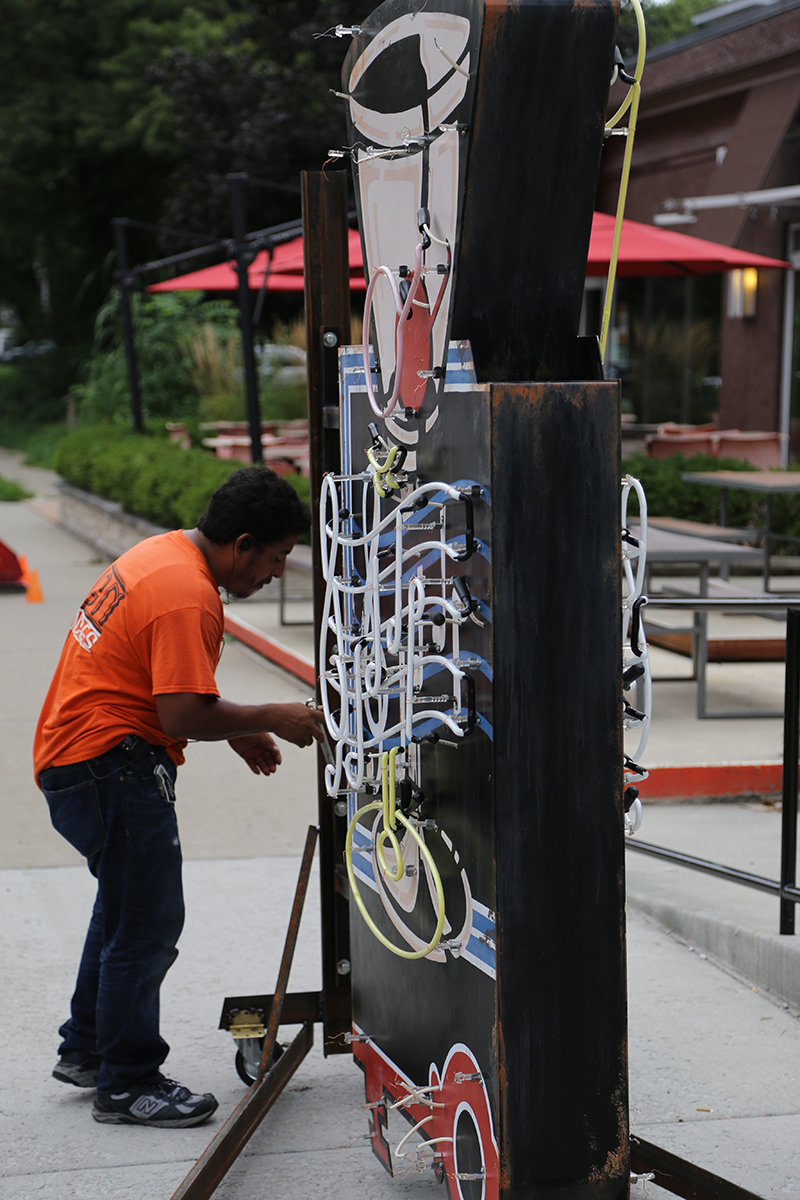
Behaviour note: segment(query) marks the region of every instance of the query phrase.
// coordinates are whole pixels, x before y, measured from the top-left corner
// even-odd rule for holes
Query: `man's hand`
[[[260,733],[230,738],[228,743],[234,751],[243,758],[252,772],[257,775],[273,775],[283,760],[279,749],[272,737],[267,733]]]
[[[302,703],[275,704],[275,716],[272,726],[273,732],[279,737],[301,747],[310,746],[314,740],[321,743],[325,740],[324,717],[322,710],[313,709]]]

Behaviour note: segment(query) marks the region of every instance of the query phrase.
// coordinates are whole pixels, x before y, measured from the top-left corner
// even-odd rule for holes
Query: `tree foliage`
[[[695,31],[690,18],[716,4],[717,0],[648,0],[642,0],[646,30],[647,47],[652,49]],[[638,29],[632,5],[623,0],[619,21],[618,44],[626,61],[636,57],[638,47]]]
[[[362,5],[348,0],[288,0],[261,8],[241,26],[239,42],[200,53],[177,47],[151,68],[150,76],[170,105],[174,140],[179,156],[171,181],[164,214],[171,223],[226,234],[230,229],[230,205],[226,173],[239,170],[286,188],[298,188],[300,171],[322,167],[329,148],[341,146],[345,130],[342,103],[331,92],[338,90],[346,40],[314,36],[340,23],[352,23],[362,12]],[[299,216],[299,194],[255,184],[249,194],[250,227],[263,227]]]
[[[137,363],[145,418],[160,422],[196,417],[198,413],[198,391],[191,378],[192,366],[187,346],[192,337],[203,324],[210,324],[222,334],[234,334],[236,330],[236,308],[231,300],[216,300],[203,304],[201,294],[174,292],[134,298],[134,322],[136,333]],[[97,313],[92,351],[81,373],[84,378],[73,386],[71,394],[78,400],[81,420],[91,422],[109,421],[129,428],[131,420],[130,394],[123,338],[119,293],[115,289]]]
[[[110,220],[117,216],[223,235],[231,233],[225,175],[233,170],[297,186],[299,170],[320,168],[332,138],[337,145],[342,138],[341,103],[332,96],[347,43],[312,36],[362,13],[346,0],[190,0],[19,0],[6,0],[0,52],[0,304],[17,313],[20,340],[53,337],[71,371],[91,340],[93,317],[107,295],[114,269]],[[299,196],[289,191],[260,194],[250,217],[257,225],[300,216]],[[149,250],[186,248],[166,240]]]
[[[252,185],[248,198],[251,229],[300,216],[299,172],[323,167],[329,148],[343,144],[342,101],[336,98],[347,40],[315,36],[338,25],[357,23],[371,6],[360,0],[169,0],[5,0],[0,48],[0,305],[17,313],[19,340],[52,338],[58,347],[49,363],[37,363],[38,388],[60,404],[91,344],[94,318],[109,292],[115,268],[110,223],[113,216],[224,237],[231,233],[227,174],[241,171],[289,190]],[[646,0],[650,45],[656,45],[690,29],[689,18],[711,0]],[[189,239],[176,242],[164,234],[160,242],[131,239],[133,261],[188,247]],[[629,40],[632,13],[624,9],[620,38]]]

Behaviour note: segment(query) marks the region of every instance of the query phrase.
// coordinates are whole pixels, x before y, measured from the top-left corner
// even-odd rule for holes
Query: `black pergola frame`
[[[232,227],[232,237],[217,240],[183,252],[131,266],[128,255],[127,228],[136,228],[161,232],[165,229],[126,218],[114,218],[112,224],[117,261],[115,280],[121,291],[124,343],[130,393],[133,430],[138,433],[144,432],[131,296],[138,282],[167,267],[183,267],[198,259],[214,255],[235,260],[238,281],[237,295],[242,343],[246,399],[252,463],[263,462],[258,379],[256,368],[253,311],[251,307],[248,268],[262,249],[270,250],[303,234],[302,218],[250,232],[246,229],[246,187],[253,185],[300,195],[300,188],[255,178],[245,173],[233,173],[226,176],[230,190]],[[187,231],[171,231],[187,238],[193,236]]]

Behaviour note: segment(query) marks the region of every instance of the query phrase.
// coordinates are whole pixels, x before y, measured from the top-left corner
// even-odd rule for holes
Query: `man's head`
[[[234,598],[245,598],[283,574],[286,558],[296,543],[299,534],[306,532],[311,524],[308,508],[288,482],[267,467],[253,466],[239,469],[212,495],[205,513],[198,522],[196,531],[203,536],[200,545],[218,583]]]
[[[221,546],[233,543],[244,533],[248,536],[256,546],[263,547],[307,532],[311,524],[309,510],[290,483],[265,466],[248,466],[235,471],[211,496],[206,511],[196,525],[209,541]]]

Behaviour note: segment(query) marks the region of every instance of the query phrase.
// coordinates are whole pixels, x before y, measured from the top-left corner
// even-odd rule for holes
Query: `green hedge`
[[[242,463],[231,460],[220,460],[203,451],[182,449],[163,438],[124,432],[106,427],[95,427],[74,432],[63,439],[54,455],[54,469],[68,482],[86,491],[119,503],[125,511],[167,528],[192,528],[204,511],[211,493]],[[299,476],[290,476],[289,480],[304,500],[309,502],[309,480]]]
[[[55,452],[53,466],[63,478],[79,488],[119,503],[125,511],[168,528],[192,528],[202,513],[211,494],[241,463],[217,459],[201,450],[183,450],[161,437],[138,435],[112,427],[98,426],[67,434]],[[684,472],[726,469],[755,470],[750,464],[734,459],[722,459],[701,455],[687,457],[677,454],[658,461],[638,452],[623,461],[623,473],[629,473],[643,482],[651,515],[668,515],[712,524],[718,522],[719,494],[716,488],[684,483],[681,477]],[[727,523],[739,527],[761,527],[764,521],[764,499],[755,493],[729,490]],[[800,538],[800,496],[776,496],[773,500],[773,532]],[[310,503],[309,479],[298,476],[288,477],[305,503]],[[796,553],[796,548],[785,543],[783,552]]]
[[[719,523],[720,491],[715,487],[685,483],[681,477],[683,473],[722,470],[754,471],[759,469],[744,461],[703,455],[685,456],[677,453],[664,459],[652,459],[639,452],[622,461],[623,474],[628,473],[642,482],[647,499],[648,512],[654,516],[669,516],[713,524]],[[765,499],[757,493],[733,489],[728,489],[726,523],[730,526],[745,528],[763,527],[765,516]],[[800,538],[800,496],[786,495],[773,497],[772,528],[774,533]],[[785,543],[776,547],[778,553],[797,553],[797,547]]]

